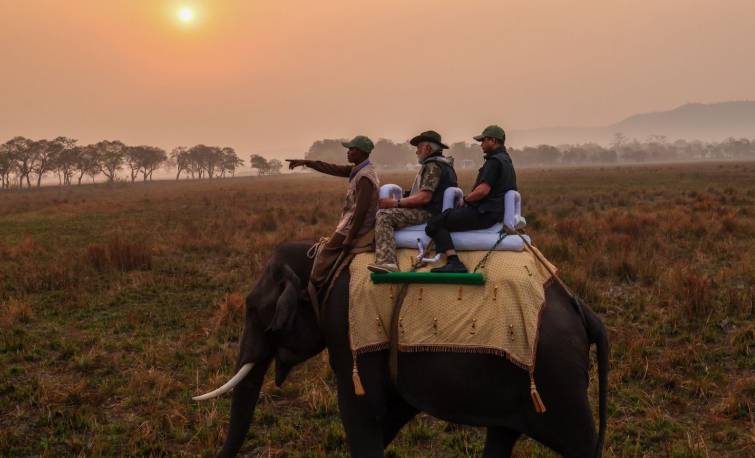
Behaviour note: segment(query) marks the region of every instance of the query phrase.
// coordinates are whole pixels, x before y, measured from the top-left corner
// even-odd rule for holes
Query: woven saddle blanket
[[[504,356],[521,367],[528,369],[533,367],[538,335],[538,322],[545,299],[544,288],[551,279],[550,273],[528,250],[522,252],[504,251],[492,252],[481,270],[487,279],[485,285],[409,284],[399,318],[398,351],[431,351],[481,353]],[[390,324],[396,295],[402,286],[398,284],[373,284],[366,266],[374,261],[374,252],[356,255],[350,266],[350,295],[349,318],[351,351],[356,354],[387,349],[389,345]],[[416,255],[415,250],[398,250],[399,267],[403,271],[409,271]],[[471,270],[487,252],[481,251],[459,252],[459,257]],[[417,271],[428,271],[433,266],[428,266]]]

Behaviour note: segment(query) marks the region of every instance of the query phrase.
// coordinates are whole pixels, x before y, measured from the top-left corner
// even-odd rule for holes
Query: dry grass
[[[342,180],[315,176],[285,176],[194,182],[56,188],[4,193],[0,199],[0,427],[0,456],[211,455],[221,442],[230,400],[197,404],[189,396],[223,383],[232,371],[243,322],[243,298],[251,288],[273,246],[286,239],[314,239],[329,232],[335,223],[343,192]],[[566,281],[598,311],[608,325],[613,346],[607,456],[754,456],[752,400],[755,394],[753,295],[755,282],[755,178],[755,165],[749,163],[520,171],[520,180],[530,232],[536,245],[558,266]],[[244,448],[245,456],[345,456],[345,439],[337,415],[333,375],[318,356],[298,369],[281,389],[267,380],[254,425]],[[479,429],[453,426],[422,415],[405,429],[388,452],[394,456],[474,456],[480,453],[483,437]],[[517,456],[551,456],[530,440],[517,445]],[[382,179],[408,185],[412,177],[402,174]],[[460,177],[467,188],[474,178],[467,172]]]
[[[30,305],[25,301],[18,299],[12,299],[0,305],[0,327],[10,329],[18,325],[18,326],[29,323],[33,317],[33,312]]]

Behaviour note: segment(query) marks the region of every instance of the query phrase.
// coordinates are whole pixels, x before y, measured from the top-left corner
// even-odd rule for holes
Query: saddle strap
[[[400,315],[408,289],[409,284],[401,284],[394,299],[394,305],[390,325],[389,354],[389,373],[390,379],[394,386],[398,389],[398,350]],[[414,272],[418,268],[422,266],[421,261],[413,264],[410,272]]]
[[[508,226],[504,226],[504,230],[511,235],[518,235],[523,241],[528,249],[545,268],[564,290],[570,298],[574,307],[579,315],[584,326],[587,330],[587,324],[581,301],[572,291],[560,278],[557,274],[543,258],[539,252],[533,248],[529,241],[523,236],[521,232]]]
[[[399,318],[401,310],[408,288],[408,284],[402,284],[398,289],[394,302],[393,313],[392,313],[390,329],[389,350],[389,371],[390,379],[394,386],[398,387],[398,354],[399,324]]]

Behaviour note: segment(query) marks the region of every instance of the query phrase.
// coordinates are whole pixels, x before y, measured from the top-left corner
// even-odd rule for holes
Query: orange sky
[[[0,0],[0,142],[17,134],[34,138],[68,135],[90,143],[104,138],[169,147],[202,143],[232,146],[244,157],[253,152],[277,156],[301,154],[313,140],[328,137],[348,137],[358,133],[401,140],[429,127],[440,131],[448,141],[467,140],[488,123],[499,123],[508,129],[609,124],[636,112],[670,109],[684,103],[755,99],[755,2],[751,0],[632,0],[518,0],[514,1],[408,0],[274,0]],[[189,26],[179,24],[175,16],[180,5],[194,6],[198,20]]]

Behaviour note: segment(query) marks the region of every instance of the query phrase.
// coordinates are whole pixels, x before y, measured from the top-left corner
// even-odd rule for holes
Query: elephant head
[[[253,414],[268,367],[275,360],[275,383],[280,386],[294,366],[316,355],[325,348],[324,339],[318,325],[314,309],[301,293],[307,279],[312,262],[305,256],[306,245],[300,244],[303,249],[292,251],[290,244],[279,247],[267,265],[261,277],[246,300],[245,325],[240,344],[240,351],[237,363],[237,373],[224,385],[213,391],[192,399],[203,400],[224,394],[233,389],[230,424],[226,440],[219,456],[234,456],[238,451],[251,424]]]

